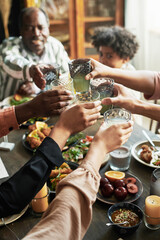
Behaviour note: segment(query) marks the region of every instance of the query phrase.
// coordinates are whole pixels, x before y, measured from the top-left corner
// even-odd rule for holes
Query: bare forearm
[[[142,115],[155,120],[158,121],[160,121],[160,105],[158,105],[146,102],[139,100],[138,100],[135,105],[134,113],[137,114]]]
[[[71,133],[64,128],[63,125],[62,125],[58,122],[52,130],[49,136],[50,137],[58,144],[61,150],[62,150],[65,145],[66,142]]]
[[[20,124],[29,119],[33,117],[36,117],[36,115],[32,109],[31,105],[28,101],[27,103],[22,104],[15,107],[15,112],[18,124]]]
[[[106,74],[111,77],[118,83],[125,85],[125,86],[144,93],[148,95],[152,95],[154,91],[154,72],[150,71],[141,70],[133,71],[126,71],[119,69],[112,69],[109,74]]]
[[[94,141],[91,145],[87,154],[84,160],[85,161],[89,162],[93,167],[94,165],[94,169],[98,171],[99,171],[101,165],[105,157],[106,153],[107,153],[104,145],[102,144],[104,143]]]

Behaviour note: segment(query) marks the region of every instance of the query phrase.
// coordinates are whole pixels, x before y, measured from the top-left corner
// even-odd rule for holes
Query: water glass
[[[152,173],[150,183],[150,195],[155,195],[160,196],[160,168],[155,169]]]
[[[114,124],[122,123],[127,122],[131,120],[131,113],[128,111],[122,108],[114,108],[112,109],[111,109],[105,112],[104,115],[104,120],[107,125],[107,127],[108,127]]]
[[[114,93],[114,80],[110,78],[95,78],[97,79],[93,79],[90,81],[90,85],[92,92],[94,91],[98,91],[100,94],[100,100],[101,100],[108,97],[113,97]],[[102,104],[101,114],[104,114],[104,112],[110,109],[111,107],[112,109],[112,105],[104,105]]]
[[[90,81],[86,80],[85,81],[85,76],[89,73],[90,73],[92,68],[91,67],[91,60],[87,58],[81,58],[79,59],[75,59],[70,61],[69,64],[69,69],[71,77],[72,79],[73,77],[74,88],[76,92],[76,93],[81,94],[82,92],[82,94],[89,91]]]

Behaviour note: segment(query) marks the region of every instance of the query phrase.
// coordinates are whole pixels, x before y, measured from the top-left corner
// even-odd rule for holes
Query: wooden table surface
[[[108,208],[112,205],[110,205],[102,202],[97,199],[93,206],[93,218],[90,226],[83,240],[116,240],[120,237],[114,230],[114,228],[105,226],[105,223],[108,222],[107,213]],[[24,129],[20,129],[14,131],[9,134],[9,141],[15,143],[15,148],[10,152],[0,150],[0,155],[7,170],[10,177],[22,166],[30,159],[32,155],[29,151],[25,149],[22,143],[22,137],[24,133],[28,130]],[[142,164],[137,161],[132,157],[130,167],[131,168],[127,171],[140,179],[143,185],[143,192],[139,199],[133,202],[142,208],[144,205],[145,198],[149,195],[149,187],[151,172],[155,169]],[[16,234],[21,240],[26,234],[40,219],[40,218],[32,215],[30,207],[24,215],[16,221],[9,224],[8,225]],[[150,240],[160,240],[160,230],[152,231],[146,228],[143,222],[139,228],[136,232],[129,236],[121,237],[125,240],[143,240],[141,239]],[[142,127],[136,124],[134,126],[134,130],[126,145],[131,146],[138,141],[146,140],[142,133]],[[13,234],[4,226],[0,226],[0,240],[13,240],[14,238]],[[93,126],[85,130],[84,132],[89,135],[94,135],[101,123],[102,119]],[[150,137],[156,140],[160,140],[153,132],[147,131]],[[57,118],[53,118],[49,120],[49,123],[55,123],[57,120]],[[108,163],[104,167],[107,169],[109,169]],[[0,182],[1,183],[7,179],[1,179]],[[0,141],[4,140],[1,137]]]

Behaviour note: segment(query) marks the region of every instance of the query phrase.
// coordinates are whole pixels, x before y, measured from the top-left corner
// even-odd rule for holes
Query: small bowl
[[[117,203],[113,205],[108,209],[108,214],[107,212],[109,220],[112,223],[114,223],[111,217],[113,212],[116,210],[126,208],[124,209],[128,209],[131,210],[137,214],[140,220],[138,224],[135,225],[130,227],[126,227],[121,225],[113,225],[113,226],[118,233],[122,235],[127,235],[132,233],[136,231],[142,222],[143,218],[143,212],[140,207],[139,207],[136,205],[132,203],[129,203],[124,202],[120,203]]]

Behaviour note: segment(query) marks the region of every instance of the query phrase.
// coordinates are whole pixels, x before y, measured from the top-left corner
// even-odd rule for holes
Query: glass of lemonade
[[[89,73],[90,73],[92,68],[91,67],[91,60],[87,58],[82,58],[78,59],[75,59],[70,61],[69,64],[69,69],[71,77],[72,79],[73,77],[74,88],[76,92],[76,94],[83,94],[89,91],[90,83],[90,81],[86,80],[85,81],[85,76]]]
[[[100,93],[100,100],[101,100],[107,97],[113,97],[114,93],[114,80],[110,78],[95,78],[90,81],[90,85],[91,89],[92,92],[97,91]],[[112,105],[106,105],[102,104],[101,114],[104,114],[104,112],[112,108]]]
[[[127,122],[131,120],[131,113],[128,111],[122,108],[114,108],[112,109],[111,109],[105,112],[104,115],[104,120],[108,127],[114,124],[122,123]]]

